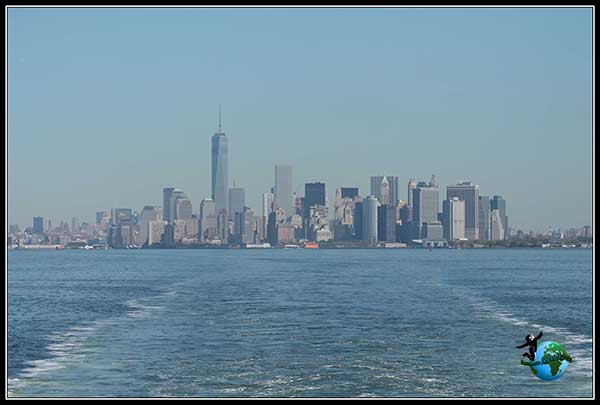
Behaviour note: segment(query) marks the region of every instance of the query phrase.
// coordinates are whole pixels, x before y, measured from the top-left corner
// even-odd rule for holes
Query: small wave
[[[386,373],[382,374],[376,374],[372,376],[372,378],[377,379],[387,379],[405,382],[412,380],[412,378],[403,377],[403,376],[392,373]]]
[[[302,393],[306,391],[311,391],[323,389],[324,388],[320,386],[306,385],[302,385],[295,387],[292,389],[296,392],[298,392]],[[295,395],[290,395],[288,396],[300,397],[303,395],[297,394],[293,394]]]
[[[25,385],[25,381],[19,378],[9,378],[7,382],[7,396],[10,397],[14,397],[15,395],[14,391],[19,389]]]
[[[226,388],[221,390],[221,392],[229,394],[232,393],[236,393],[245,391],[247,389],[244,387],[239,387],[235,388]]]
[[[95,329],[94,327],[90,326],[76,326],[71,328],[69,328],[73,331],[94,331]]]
[[[427,383],[444,383],[447,381],[438,378],[428,377],[421,377],[423,378],[418,378],[418,380]]]
[[[374,371],[384,371],[388,370],[387,368],[377,367],[369,365],[356,364],[351,366],[353,368],[357,368],[366,369]]]
[[[570,363],[569,368],[570,372],[588,377],[592,377],[593,373],[593,366],[591,350],[587,349],[569,349],[569,353],[573,359],[573,363]]]
[[[575,344],[592,344],[594,340],[590,337],[585,336],[576,334],[572,334],[567,332],[563,334],[570,343]]]
[[[21,370],[20,377],[23,378],[31,378],[47,372],[64,368],[64,365],[57,360],[53,359],[47,359],[43,360],[35,360],[24,363],[32,366],[28,367]]]
[[[293,382],[300,379],[301,378],[285,377],[279,377],[270,380],[266,380],[257,382],[258,385],[269,387],[284,386],[290,385]]]
[[[65,353],[65,350],[73,350],[82,346],[83,342],[80,341],[76,342],[70,342],[66,341],[68,342],[61,342],[50,344],[46,348],[52,353],[56,355],[58,355],[58,353]]]
[[[164,309],[166,307],[145,304],[137,300],[132,300],[125,303],[130,309],[126,316],[137,318],[143,318],[148,317],[154,315],[156,311]]]

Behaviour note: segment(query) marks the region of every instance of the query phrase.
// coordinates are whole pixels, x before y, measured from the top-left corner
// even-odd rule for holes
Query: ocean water
[[[493,250],[283,250],[198,250],[12,251],[8,252],[8,397],[522,397],[592,397],[592,250],[501,249]],[[550,383],[538,379],[520,362],[523,349],[515,349],[528,333],[537,334],[541,329],[546,339],[562,344],[574,359],[563,378]]]

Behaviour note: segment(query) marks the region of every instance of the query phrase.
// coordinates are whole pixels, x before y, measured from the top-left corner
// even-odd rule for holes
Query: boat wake
[[[522,317],[516,315],[504,308],[497,302],[493,300],[482,296],[474,292],[459,288],[453,288],[453,292],[472,306],[483,316],[495,320],[531,330],[541,330],[546,334],[554,334],[560,336],[560,343],[566,347],[569,353],[574,360],[569,367],[569,372],[592,378],[592,371],[593,367],[592,360],[592,337],[586,335],[575,333],[563,327],[558,327],[532,322]]]
[[[108,328],[126,320],[145,318],[156,315],[165,308],[162,306],[152,305],[148,303],[156,299],[172,297],[177,293],[171,289],[163,289],[159,295],[140,299],[130,300],[125,303],[128,309],[126,313],[112,318],[94,321],[75,326],[62,331],[52,333],[44,338],[48,343],[46,347],[47,358],[32,360],[25,362],[26,367],[20,370],[17,376],[8,379],[8,388],[7,392],[9,397],[20,396],[20,390],[26,387],[30,382],[37,381],[50,373],[64,368],[70,364],[83,361],[96,350],[93,345],[89,344],[93,338],[104,332]]]

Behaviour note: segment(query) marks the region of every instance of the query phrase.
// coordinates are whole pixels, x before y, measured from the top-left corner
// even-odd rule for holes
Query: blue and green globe
[[[531,369],[532,373],[540,379],[549,381],[558,379],[563,375],[572,359],[564,348],[564,347],[557,343],[548,341],[538,343],[534,361],[527,361],[523,360],[521,364],[529,366]]]

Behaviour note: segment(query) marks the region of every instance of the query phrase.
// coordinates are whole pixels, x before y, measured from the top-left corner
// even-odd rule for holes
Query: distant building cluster
[[[196,212],[190,198],[185,191],[174,187],[165,187],[162,191],[162,205],[146,205],[139,211],[129,208],[117,208],[96,212],[95,223],[80,222],[73,217],[70,225],[64,221],[53,227],[49,219],[34,216],[32,226],[22,231],[15,224],[9,228],[9,244],[24,245],[80,245],[118,248],[163,247],[186,245],[264,247],[269,246],[295,246],[308,243],[348,242],[358,246],[446,246],[458,241],[501,241],[508,238],[525,239],[533,236],[522,231],[510,232],[506,201],[500,195],[482,196],[478,185],[465,181],[447,186],[445,198],[440,202],[440,192],[434,175],[429,182],[409,180],[406,201],[399,199],[399,181],[397,176],[385,175],[370,176],[370,193],[361,197],[358,187],[336,187],[332,211],[329,206],[325,182],[304,183],[304,196],[297,196],[293,191],[293,171],[290,165],[275,165],[273,187],[262,195],[262,202],[259,212],[246,205],[246,196],[244,187],[229,187],[228,137],[222,131],[219,116],[219,130],[211,138],[211,197],[202,199]],[[591,226],[567,231],[567,237],[592,237]],[[552,236],[565,237],[564,233],[553,231]]]

